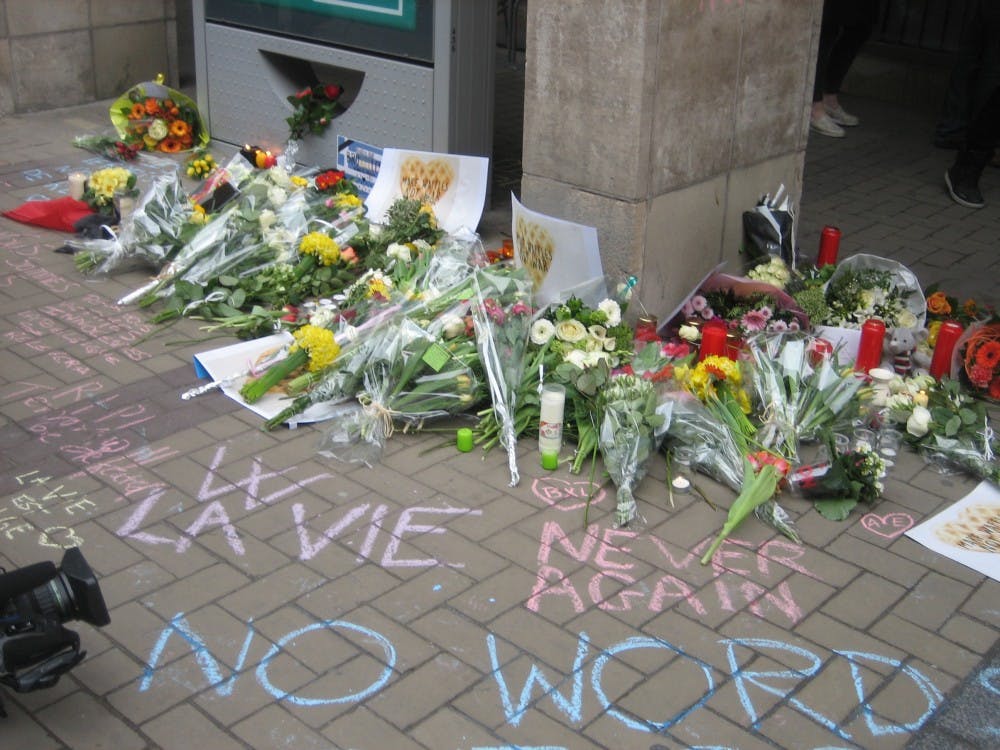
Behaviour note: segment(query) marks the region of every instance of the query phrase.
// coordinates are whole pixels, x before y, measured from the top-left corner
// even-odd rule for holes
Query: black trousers
[[[876,22],[878,4],[872,0],[826,0],[823,11],[813,97],[814,102],[820,101],[824,94],[837,94],[858,53],[869,38]]]

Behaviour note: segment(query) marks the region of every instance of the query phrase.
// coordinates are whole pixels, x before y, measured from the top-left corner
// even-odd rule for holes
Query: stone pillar
[[[562,0],[529,2],[527,30],[522,200],[531,209],[598,228],[605,273],[638,275],[638,297],[649,312],[665,318],[708,271],[724,260],[728,271],[741,273],[742,212],[783,183],[797,206],[800,195],[822,0]]]

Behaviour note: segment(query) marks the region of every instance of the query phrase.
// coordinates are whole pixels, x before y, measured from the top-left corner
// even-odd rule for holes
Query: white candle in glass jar
[[[557,453],[561,450],[561,446],[565,398],[565,387],[559,384],[545,384],[543,388],[540,401],[539,434],[538,442],[540,451],[544,453],[550,452]]]
[[[67,178],[70,197],[76,200],[82,200],[86,186],[87,175],[80,172],[74,172],[69,174]]]

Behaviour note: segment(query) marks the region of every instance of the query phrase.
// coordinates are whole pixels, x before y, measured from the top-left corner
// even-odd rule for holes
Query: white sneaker
[[[860,119],[856,116],[847,112],[839,104],[834,107],[825,106],[826,114],[837,124],[841,126],[852,127],[859,125]]]
[[[846,134],[845,130],[841,127],[828,115],[825,114],[818,118],[811,118],[810,123],[810,130],[829,137],[839,138],[843,138]]]

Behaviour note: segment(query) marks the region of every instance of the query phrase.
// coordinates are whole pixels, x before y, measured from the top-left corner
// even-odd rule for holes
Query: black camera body
[[[51,562],[38,563],[10,572],[0,570],[0,683],[18,692],[26,692],[54,686],[60,677],[81,662],[87,653],[80,649],[79,635],[63,626],[67,621],[80,620],[101,628],[110,623],[110,618],[95,575],[77,547],[66,550],[60,567]],[[6,715],[0,701],[0,716]]]

